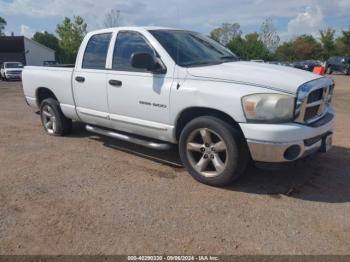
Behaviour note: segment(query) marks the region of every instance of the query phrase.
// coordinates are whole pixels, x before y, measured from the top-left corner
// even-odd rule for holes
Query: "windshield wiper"
[[[187,67],[195,66],[210,65],[216,65],[222,63],[221,61],[217,61],[213,62],[195,62],[181,65]]]
[[[236,61],[239,59],[237,57],[233,56],[223,56],[219,58],[222,60],[232,60]]]

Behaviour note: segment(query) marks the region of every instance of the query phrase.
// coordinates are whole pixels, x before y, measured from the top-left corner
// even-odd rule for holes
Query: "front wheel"
[[[180,136],[179,148],[181,160],[188,171],[195,179],[205,184],[213,186],[225,186],[231,183],[240,177],[244,172],[250,159],[247,146],[243,137],[237,129],[231,125],[215,117],[209,116],[204,116],[193,120],[187,124]]]
[[[40,114],[42,123],[45,130],[49,135],[58,136],[62,136],[67,134],[71,132],[72,126],[72,121],[64,116],[57,100],[50,98],[49,98],[42,101],[40,109]]]

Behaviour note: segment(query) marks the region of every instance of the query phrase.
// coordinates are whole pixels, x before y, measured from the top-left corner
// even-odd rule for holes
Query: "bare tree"
[[[104,22],[105,27],[109,27],[107,28],[114,27],[119,27],[120,25],[120,10],[114,9],[113,9],[108,13],[106,14]]]
[[[264,44],[268,50],[272,52],[276,51],[280,41],[280,38],[276,31],[271,18],[267,18],[262,24],[260,29],[259,38]]]

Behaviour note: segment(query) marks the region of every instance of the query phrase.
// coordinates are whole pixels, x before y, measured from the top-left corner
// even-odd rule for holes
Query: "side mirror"
[[[131,66],[137,69],[141,69],[149,71],[154,73],[155,74],[164,74],[168,71],[160,59],[155,56],[152,55],[147,53],[136,53],[132,55],[131,60]]]

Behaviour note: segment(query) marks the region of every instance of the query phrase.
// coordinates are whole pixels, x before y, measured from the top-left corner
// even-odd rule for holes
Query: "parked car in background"
[[[277,65],[281,65],[285,66],[285,63],[278,61],[267,61],[264,63]]]
[[[191,175],[200,182],[215,186],[227,185],[241,176],[251,160],[259,162],[290,162],[320,151],[325,152],[331,148],[335,114],[331,103],[334,86],[332,79],[293,68],[268,64],[239,61],[232,52],[206,36],[191,31],[157,28],[123,27],[94,31],[87,34],[81,45],[74,67],[26,67],[23,73],[23,84],[25,100],[35,111],[39,111],[44,129],[50,135],[60,136],[70,133],[73,119],[84,122],[88,131],[159,150],[166,150],[173,144],[178,144],[182,162]]]
[[[334,72],[340,72],[345,74],[348,75],[350,74],[350,58],[348,57],[334,56],[329,58],[326,64],[326,69],[328,74],[332,74]]]
[[[23,64],[19,62],[4,62],[1,66],[1,79],[6,81],[8,80],[17,79],[15,80],[20,80],[22,77]]]
[[[293,63],[293,67],[304,70],[308,71],[313,72],[314,68],[320,66],[322,66],[322,63],[320,61],[314,60],[304,60],[306,61],[301,61]]]

